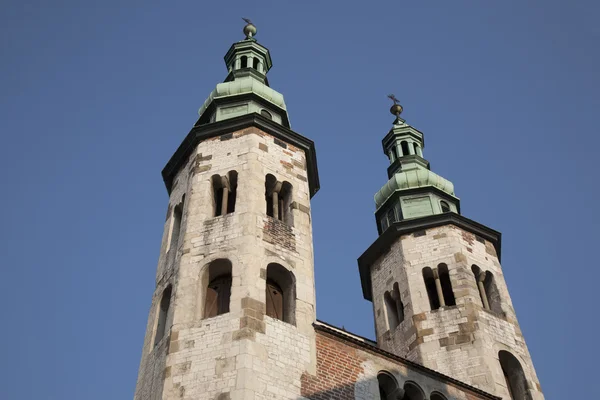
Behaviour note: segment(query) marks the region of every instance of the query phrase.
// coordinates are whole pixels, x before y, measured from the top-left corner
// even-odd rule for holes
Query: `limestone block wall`
[[[315,320],[315,291],[310,202],[305,155],[302,151],[255,128],[247,128],[207,140],[199,144],[176,177],[170,198],[157,271],[157,284],[150,311],[135,395],[135,399],[228,399],[299,398],[301,373],[316,369],[315,335],[312,324]],[[268,263],[278,263],[292,273],[295,279],[296,295],[295,325],[265,316],[266,270]],[[229,312],[212,318],[203,318],[207,284],[206,271],[209,264],[218,259],[229,259],[232,269],[232,286]],[[265,177],[270,173],[280,181],[287,181],[293,186],[291,210],[293,217],[293,227],[266,215]],[[234,213],[214,217],[211,176],[217,174],[222,176],[233,170],[237,172],[237,195]],[[172,210],[186,194],[176,257],[170,257],[166,251],[171,226]],[[160,342],[154,345],[159,304],[164,288],[172,284],[173,291],[166,323],[167,332]]]
[[[443,375],[380,351],[371,342],[344,332],[334,333],[331,328],[317,326],[317,367],[316,374],[305,373],[302,378],[302,394],[303,398],[314,400],[346,399],[367,400],[379,400],[380,396],[377,375],[381,372],[386,372],[393,376],[401,389],[408,381],[415,385],[422,394],[411,398],[430,399],[435,392],[443,398],[457,400],[498,399],[491,395],[480,391],[463,383],[455,381]]]
[[[377,341],[381,348],[499,396],[508,398],[508,391],[498,355],[501,350],[507,351],[516,357],[524,370],[530,395],[535,400],[543,397],[533,364],[518,323],[497,255],[492,244],[453,225],[447,225],[403,236],[392,245],[390,249],[375,262],[371,269]],[[456,305],[443,307],[432,311],[422,272],[425,267],[436,268],[441,262],[447,265]],[[483,271],[490,271],[493,275],[500,299],[501,311],[495,312],[484,309],[471,266],[476,265]],[[405,320],[395,329],[389,329],[384,310],[383,294],[396,282],[398,283],[405,311]]]

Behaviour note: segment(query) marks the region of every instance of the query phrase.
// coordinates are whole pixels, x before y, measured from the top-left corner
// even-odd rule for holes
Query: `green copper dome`
[[[235,96],[247,93],[254,93],[281,109],[286,110],[285,102],[282,94],[269,87],[264,83],[249,76],[248,77],[238,78],[232,81],[221,83],[212,91],[198,112],[200,116],[202,115],[214,99],[224,98],[230,96]]]
[[[376,193],[374,197],[377,209],[382,206],[391,195],[396,191],[414,188],[435,187],[452,196],[455,196],[453,183],[428,170],[424,169],[414,169],[394,174],[388,182]]]

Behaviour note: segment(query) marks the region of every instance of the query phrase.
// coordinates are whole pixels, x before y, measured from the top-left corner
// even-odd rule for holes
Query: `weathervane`
[[[256,26],[252,23],[250,19],[246,18],[242,18],[246,23],[246,24],[243,29],[244,34],[246,35],[246,39],[251,39],[256,35],[257,31],[257,30]]]
[[[396,98],[394,94],[389,94],[391,95],[386,96],[391,99],[394,103],[390,109],[391,113],[396,116],[396,119],[395,123],[400,120],[400,114],[402,113],[403,109],[403,108],[400,104],[399,100]]]

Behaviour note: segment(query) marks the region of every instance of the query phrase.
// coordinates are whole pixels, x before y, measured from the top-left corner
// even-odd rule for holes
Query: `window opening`
[[[437,268],[442,289],[444,300],[446,306],[452,306],[456,305],[455,297],[453,292],[450,278],[448,268],[446,264],[439,264]]]
[[[247,63],[248,59],[247,56],[242,56],[241,59],[241,68],[246,68],[248,67]]]
[[[257,70],[259,69],[259,59],[256,57],[254,57],[253,60],[253,68]]]
[[[442,201],[440,202],[442,213],[451,212],[450,207],[448,203],[444,201]]]
[[[272,120],[272,114],[268,111],[264,109],[263,108],[260,112],[261,115],[269,119],[270,120]]]
[[[224,314],[229,312],[230,306],[232,279],[232,269],[231,262],[226,259],[219,259],[210,263],[205,274],[205,281],[207,282],[205,299],[204,304],[204,318],[210,318],[215,316]]]
[[[528,390],[527,381],[521,365],[514,355],[506,351],[500,351],[498,354],[499,360],[505,379],[508,391],[512,400],[532,400]]]
[[[409,149],[407,141],[401,141],[401,147],[403,155],[404,156],[410,155],[409,154]]]
[[[166,326],[168,314],[169,310],[172,291],[170,284],[163,292],[159,306],[159,312],[157,325],[155,337],[155,346],[159,343],[164,336],[166,330]]]
[[[268,316],[295,325],[295,320],[296,293],[295,286],[295,279],[292,273],[280,264],[274,263],[270,263],[267,267],[266,298],[266,312]]]
[[[430,267],[425,267],[422,272],[429,301],[431,310],[435,310],[440,307],[440,303],[437,290],[434,276],[433,271]]]

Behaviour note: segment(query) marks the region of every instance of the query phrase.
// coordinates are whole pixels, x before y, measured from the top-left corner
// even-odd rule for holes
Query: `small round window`
[[[266,118],[268,118],[268,119],[272,120],[272,114],[268,111],[264,109],[262,109],[260,113],[260,114]]]

